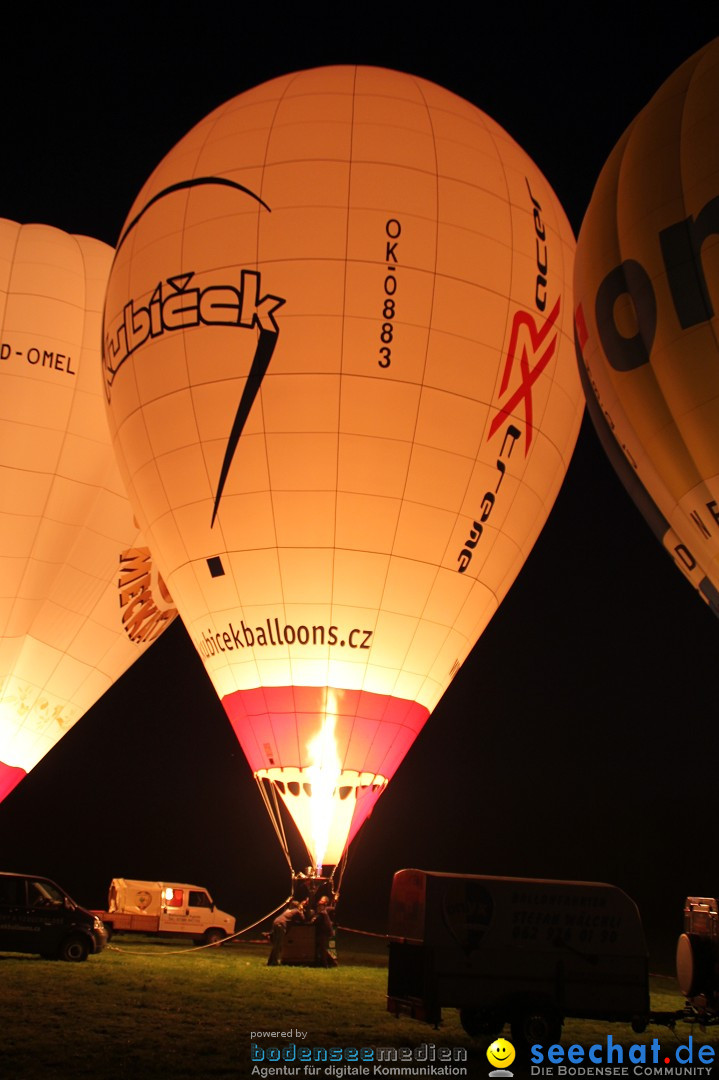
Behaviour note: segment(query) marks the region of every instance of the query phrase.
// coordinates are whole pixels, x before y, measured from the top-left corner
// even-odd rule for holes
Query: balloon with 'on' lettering
[[[614,466],[653,530],[680,569],[715,613],[719,614],[719,363],[717,306],[719,292],[719,38],[690,58],[668,79],[623,135],[600,174],[578,241],[575,281],[577,348],[590,411]]]

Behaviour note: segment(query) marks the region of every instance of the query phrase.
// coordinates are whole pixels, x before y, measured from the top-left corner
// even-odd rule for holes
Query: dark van
[[[84,961],[90,953],[101,952],[107,941],[107,935],[101,920],[79,906],[54,882],[46,878],[30,875],[0,872],[0,951],[35,953],[47,958],[55,958],[75,962]]]

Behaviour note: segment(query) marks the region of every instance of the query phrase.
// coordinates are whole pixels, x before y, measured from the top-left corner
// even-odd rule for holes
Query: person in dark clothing
[[[316,962],[319,966],[328,967],[338,966],[334,956],[329,952],[329,945],[334,933],[334,928],[331,916],[335,909],[331,905],[328,897],[324,896],[318,900],[315,921],[316,945]]]
[[[304,918],[301,905],[294,901],[274,920],[271,935],[272,949],[267,962],[269,966],[275,966],[280,963],[286,934],[289,926],[294,923],[303,922]]]

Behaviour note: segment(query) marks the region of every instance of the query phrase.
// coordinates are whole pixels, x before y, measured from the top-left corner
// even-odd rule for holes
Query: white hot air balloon
[[[336,865],[523,565],[559,490],[577,435],[583,403],[573,356],[571,282],[574,240],[561,206],[539,170],[504,130],[469,103],[422,79],[378,68],[333,67],[280,77],[232,100],[202,121],[168,154],[141,191],[127,218],[110,278],[105,314],[104,364],[111,428],[131,500],[176,603],[270,805],[276,794],[290,810],[315,866]],[[449,774],[449,762],[437,762],[437,778]]]
[[[45,226],[0,221],[0,383],[0,800],[17,784],[158,635],[176,613],[168,598],[163,598],[120,480],[107,427],[99,365],[101,309],[113,252],[107,245]]]

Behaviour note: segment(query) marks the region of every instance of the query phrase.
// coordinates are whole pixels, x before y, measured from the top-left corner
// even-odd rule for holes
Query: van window
[[[189,896],[189,906],[193,907],[208,908],[210,907],[210,901],[208,895],[203,891],[190,891]]]
[[[59,907],[64,906],[64,894],[52,883],[47,881],[28,879],[27,883],[28,891],[28,906],[33,907]]]
[[[23,878],[11,877],[0,877],[0,907],[12,907],[25,906],[25,881]]]
[[[166,906],[174,908],[183,906],[183,894],[184,890],[167,887],[165,891]]]

